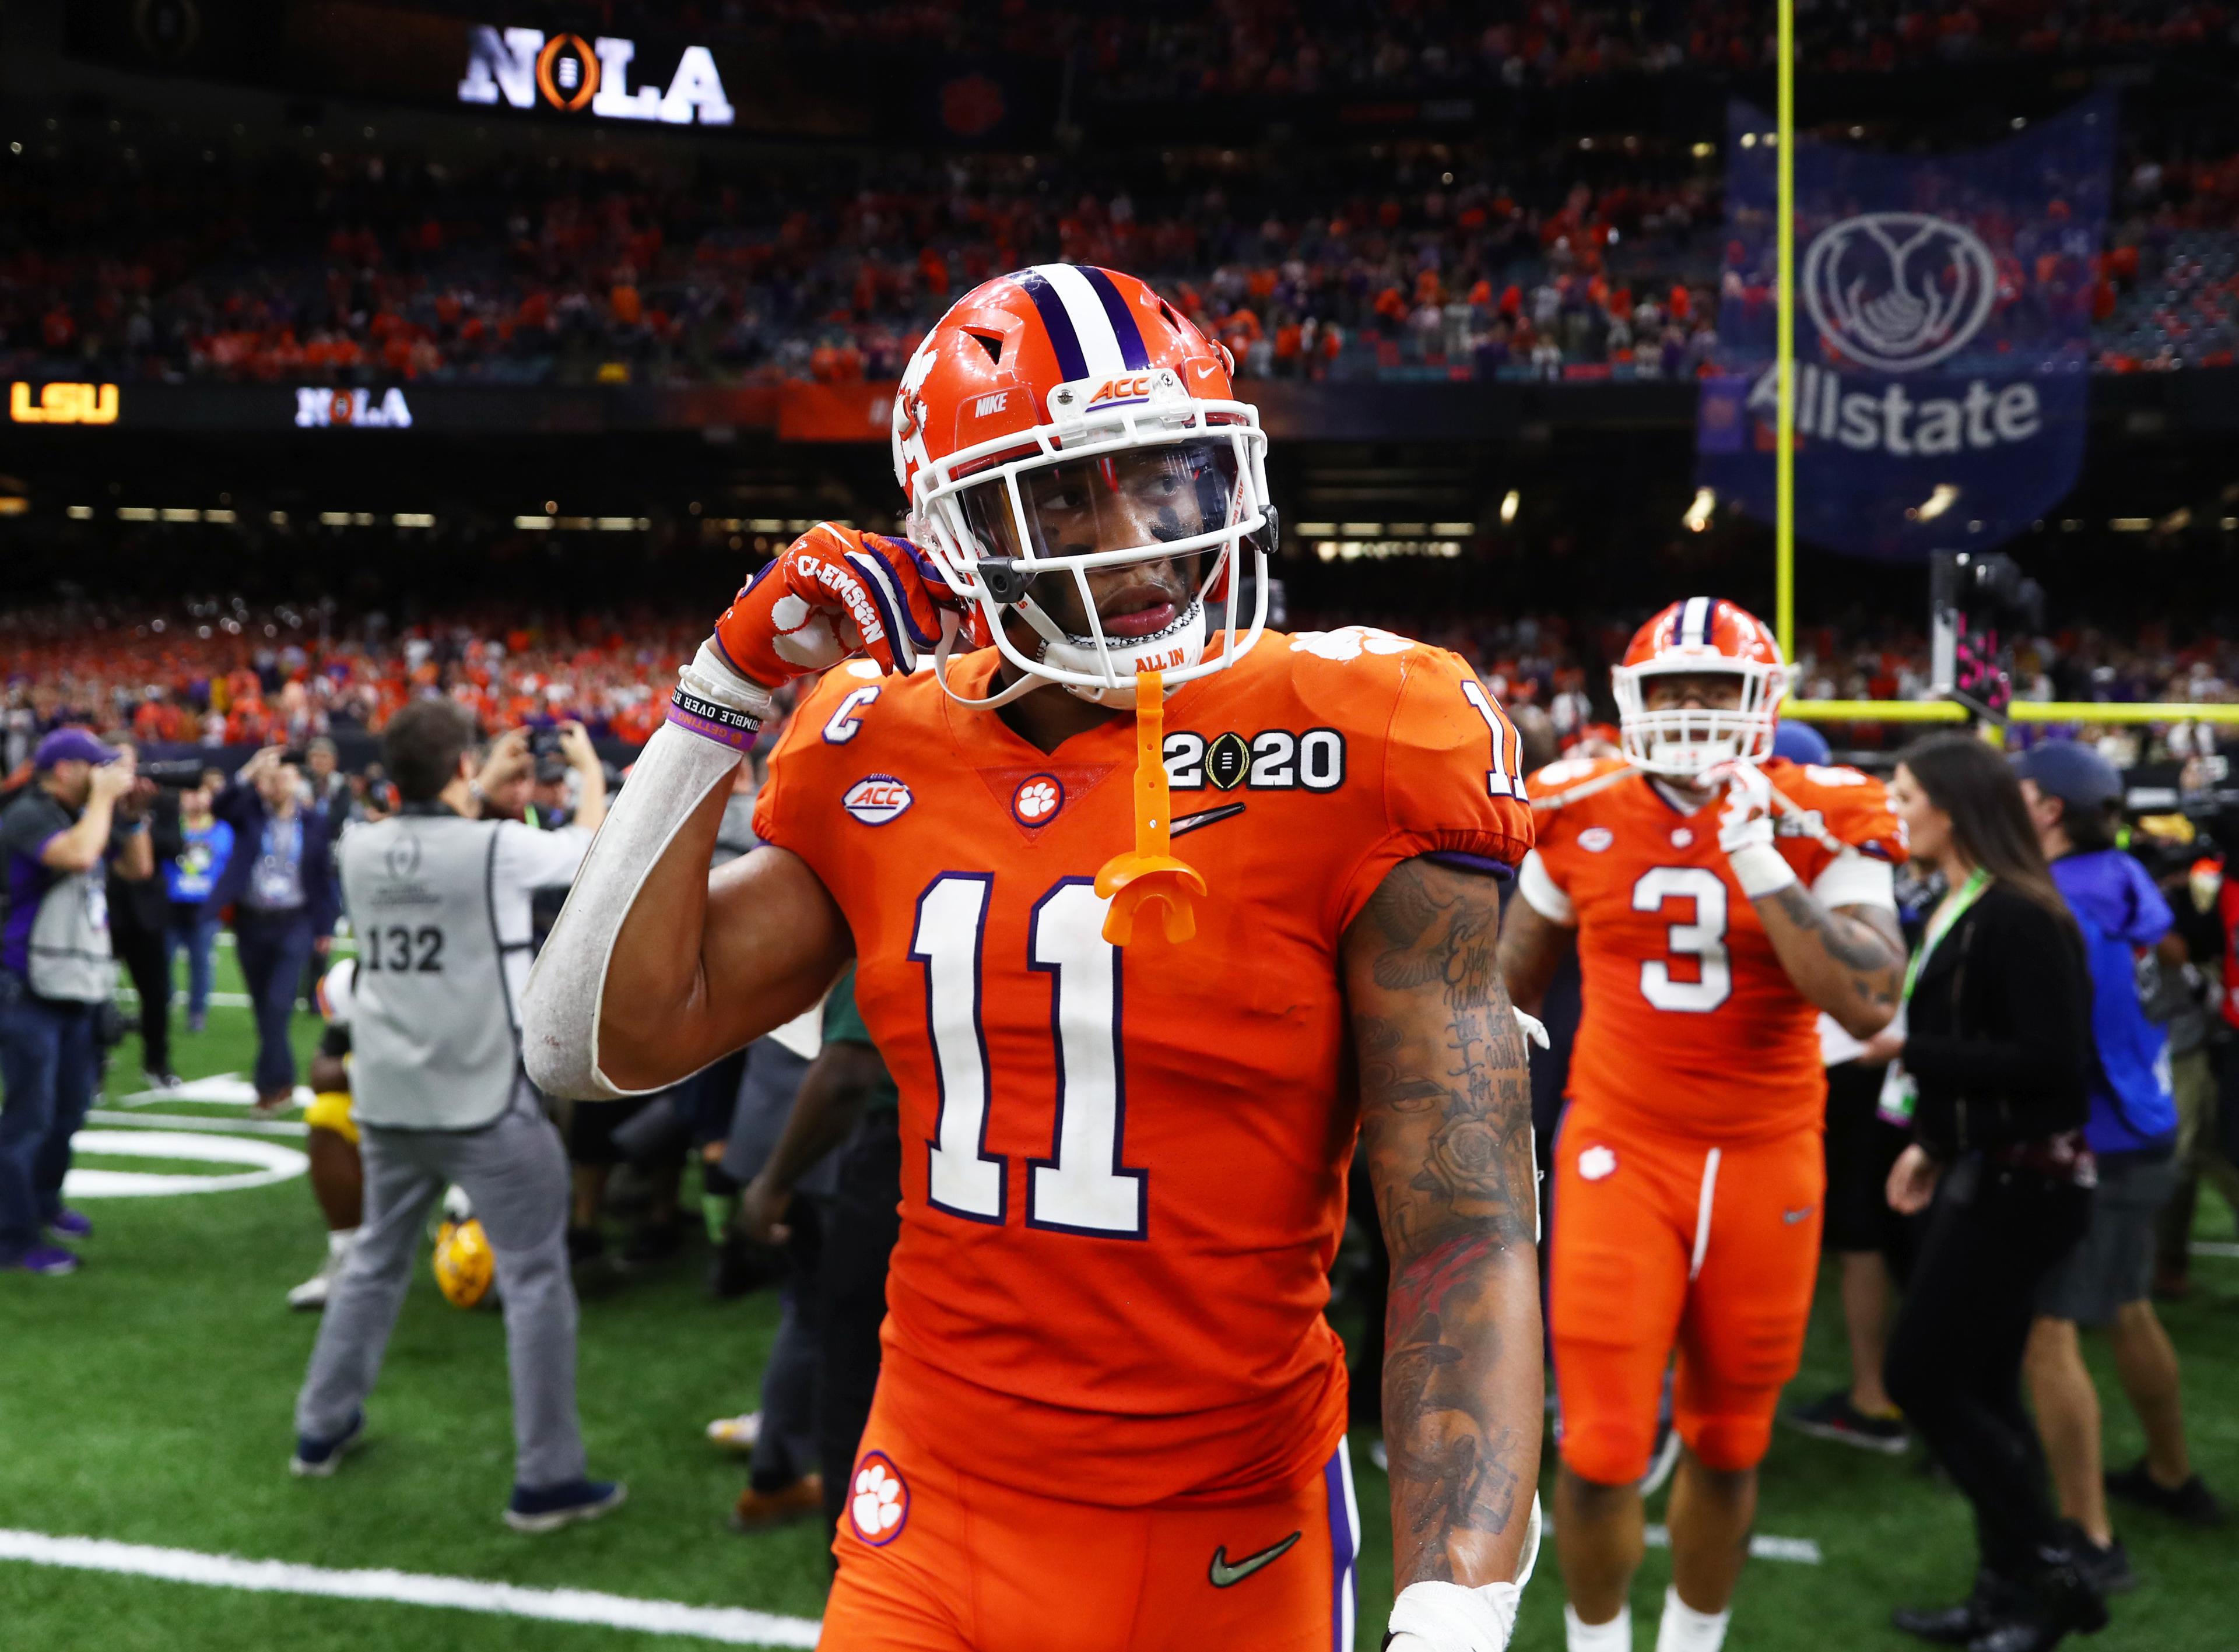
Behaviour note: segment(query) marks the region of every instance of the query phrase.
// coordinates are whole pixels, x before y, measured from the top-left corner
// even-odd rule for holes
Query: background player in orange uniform
[[[1658,1652],[1714,1652],[1723,1642],[1778,1392],[1799,1361],[1819,1251],[1824,1083],[1814,1024],[1822,1008],[1857,1037],[1870,1036],[1895,1013],[1903,959],[1890,875],[1903,848],[1881,786],[1857,771],[1772,760],[1771,743],[1787,674],[1775,642],[1757,620],[1730,602],[1699,597],[1670,607],[1638,632],[1615,675],[1624,758],[1551,765],[1529,781],[1538,829],[1500,947],[1503,972],[1518,1005],[1535,1009],[1563,950],[1576,939],[1585,992],[1551,1199],[1550,1317],[1563,1427],[1556,1507],[1571,1652],[1631,1647],[1628,1589],[1644,1545],[1639,1479],[1649,1463],[1664,1371],[1678,1351],[1673,1420],[1685,1447],[1669,1505],[1675,1581],[1658,1628]]]
[[[820,527],[742,590],[684,680],[548,943],[526,1003],[529,1066],[548,1089],[602,1097],[660,1087],[800,1012],[854,955],[858,1005],[900,1090],[904,1196],[877,1398],[851,1477],[825,1646],[1023,1652],[1351,1648],[1353,1521],[1341,1348],[1322,1316],[1356,1129],[1361,1130],[1394,1260],[1385,1391],[1400,1597],[1391,1622],[1396,1652],[1500,1652],[1531,1554],[1539,1417],[1534,1199],[1525,1050],[1496,966],[1498,883],[1531,844],[1514,730],[1458,658],[1378,631],[1263,636],[1268,509],[1256,414],[1232,396],[1227,355],[1132,277],[1041,265],[976,289],[927,337],[896,398],[894,448],[916,542]],[[1117,945],[1096,873],[1164,811],[1155,782],[1171,789],[1173,845],[1204,877],[1193,939],[1166,939],[1149,914]],[[775,754],[755,824],[767,846],[708,876],[727,775],[780,682],[860,652],[807,694]],[[1136,707],[1138,671],[1173,692]]]

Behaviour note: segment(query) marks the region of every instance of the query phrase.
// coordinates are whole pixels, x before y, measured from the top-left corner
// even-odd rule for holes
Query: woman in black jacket
[[[1972,1503],[1982,1558],[1971,1598],[1958,1608],[1897,1612],[1897,1626],[1925,1639],[1985,1652],[2043,1652],[2074,1629],[2096,1630],[2107,1622],[2105,1606],[2067,1548],[2050,1498],[2043,1448],[2022,1396],[2021,1367],[2039,1279],[2080,1239],[2089,1219],[2092,1165],[2080,1133],[2088,1111],[2090,988],[2080,936],[2050,878],[2016,782],[1999,753],[1968,735],[1936,734],[1903,753],[1890,793],[1915,856],[1939,866],[1948,887],[1907,975],[1905,1028],[1877,1038],[1867,1058],[1897,1058],[1884,1109],[1910,1116],[1916,1138],[1890,1174],[1889,1202],[1902,1213],[1930,1212],[1886,1360],[1886,1387]]]

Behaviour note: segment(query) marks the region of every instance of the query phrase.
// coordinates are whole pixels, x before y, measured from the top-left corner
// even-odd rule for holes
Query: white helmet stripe
[[[1080,269],[1072,264],[1053,263],[1032,267],[1060,299],[1077,335],[1088,376],[1097,378],[1117,375],[1129,370],[1119,338],[1098,292]]]
[[[1687,600],[1681,621],[1678,641],[1682,647],[1707,647],[1711,640],[1708,634],[1712,602],[1708,597],[1697,597]]]

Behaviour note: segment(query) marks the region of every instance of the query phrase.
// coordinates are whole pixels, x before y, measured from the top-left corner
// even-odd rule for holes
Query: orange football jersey
[[[1646,778],[1614,760],[1558,761],[1529,778],[1536,809],[1536,864],[1526,871],[1524,892],[1545,912],[1543,872],[1576,924],[1585,1005],[1568,1078],[1571,1098],[1666,1131],[1736,1142],[1769,1137],[1821,1122],[1826,1091],[1814,1008],[1792,985],[1717,842],[1723,795],[1685,814]],[[1880,782],[1856,770],[1772,760],[1762,766],[1771,784],[1802,812],[1776,813],[1776,845],[1808,888],[1837,859],[1837,844],[1894,865],[1905,858],[1901,830]]]
[[[1342,1348],[1320,1313],[1341,1230],[1358,1106],[1339,970],[1339,937],[1397,861],[1438,851],[1516,865],[1531,842],[1513,728],[1456,655],[1358,627],[1295,637],[1270,633],[1234,667],[1180,687],[1164,707],[1174,852],[1205,875],[1193,940],[1169,945],[1149,919],[1124,950],[1105,942],[1094,873],[1132,842],[1133,718],[1118,717],[1043,754],[990,712],[957,706],[928,675],[882,680],[860,663],[832,670],[796,710],[756,809],[757,832],[807,859],[844,911],[857,945],[857,1005],[901,1092],[903,1228],[890,1268],[881,1396],[986,1477],[1054,1496],[1117,1506],[1261,1496],[1320,1471],[1345,1423]],[[960,693],[983,695],[996,660],[987,649],[951,667]]]

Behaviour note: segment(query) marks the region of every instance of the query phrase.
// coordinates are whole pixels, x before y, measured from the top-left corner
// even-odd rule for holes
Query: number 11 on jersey
[[[1101,934],[1106,902],[1094,893],[1092,878],[1061,879],[1035,902],[1029,926],[1028,966],[1050,976],[1054,997],[1055,1122],[1051,1157],[1028,1160],[1026,1226],[1109,1237],[1146,1237],[1146,1171],[1123,1165],[1124,1066],[1120,1038],[1122,1008],[1121,954]],[[982,1011],[985,935],[994,874],[946,873],[920,897],[910,959],[925,966],[929,1031],[935,1057],[940,1107],[929,1154],[928,1202],[946,1214],[1000,1226],[1007,1218],[1007,1159],[986,1149],[992,1081]]]

